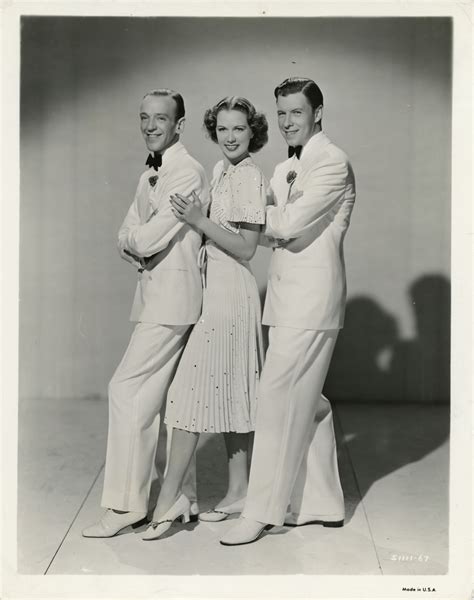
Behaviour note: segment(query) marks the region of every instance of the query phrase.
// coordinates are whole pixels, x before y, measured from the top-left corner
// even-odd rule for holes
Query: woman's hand
[[[179,194],[176,194],[170,197],[170,201],[173,213],[179,221],[185,222],[197,228],[204,218],[201,209],[201,203],[199,198],[194,191],[192,192],[191,197],[186,197]]]

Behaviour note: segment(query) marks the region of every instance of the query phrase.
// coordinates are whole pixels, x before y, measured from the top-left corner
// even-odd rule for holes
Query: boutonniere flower
[[[158,175],[153,175],[155,176],[150,176],[148,180],[151,187],[154,187],[156,184],[158,179]]]
[[[289,172],[288,172],[286,180],[287,180],[287,183],[291,185],[295,180],[297,176],[297,173],[293,170]]]

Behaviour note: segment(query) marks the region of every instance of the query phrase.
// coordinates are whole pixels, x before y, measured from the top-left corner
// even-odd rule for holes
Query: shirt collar
[[[226,169],[223,162],[223,169],[224,170],[228,173],[236,169],[242,165],[253,163],[251,156],[247,156],[244,158],[236,164],[230,163],[230,161]]]

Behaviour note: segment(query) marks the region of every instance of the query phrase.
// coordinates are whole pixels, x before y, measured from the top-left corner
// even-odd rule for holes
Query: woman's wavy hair
[[[237,96],[229,96],[224,98],[211,108],[206,111],[204,115],[204,125],[212,141],[217,143],[217,136],[216,132],[217,118],[218,113],[222,110],[237,110],[242,112],[246,115],[248,124],[253,134],[249,144],[249,152],[254,153],[260,150],[268,142],[268,123],[264,114],[256,111],[252,103],[245,98]]]

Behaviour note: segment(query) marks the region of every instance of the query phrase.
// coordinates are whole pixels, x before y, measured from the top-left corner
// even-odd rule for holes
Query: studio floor
[[[254,575],[269,574],[414,575],[445,574],[448,567],[448,516],[449,408],[445,406],[344,403],[333,404],[338,442],[340,472],[346,500],[346,521],[343,528],[332,529],[314,525],[296,528],[274,527],[256,544],[226,549],[217,542],[234,520],[217,523],[174,524],[165,539],[144,543],[139,535],[144,528],[128,529],[121,535],[107,539],[86,539],[81,536],[81,530],[98,519],[104,510],[99,505],[102,485],[107,423],[107,402],[93,399],[76,401],[46,400],[25,400],[20,403],[19,416],[18,531],[18,572],[26,574],[71,574]],[[198,491],[201,511],[211,508],[224,493],[226,485],[225,450],[221,436],[203,435],[198,448]]]

